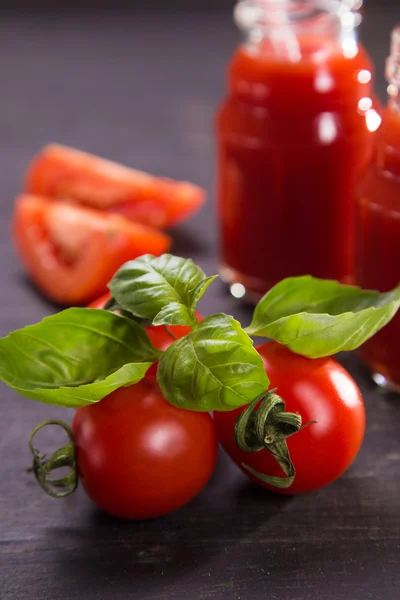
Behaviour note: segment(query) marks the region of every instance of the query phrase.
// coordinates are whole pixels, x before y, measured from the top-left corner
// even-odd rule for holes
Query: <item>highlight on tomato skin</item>
[[[160,231],[138,223],[129,222],[124,218],[41,196],[22,194],[16,199],[11,227],[11,232],[16,250],[23,265],[34,282],[44,295],[55,302],[65,305],[85,305],[107,291],[107,285],[117,269],[124,263],[145,253],[159,255],[167,251],[171,244],[171,238]]]
[[[87,494],[100,509],[116,517],[127,519],[149,519],[165,515],[181,507],[195,497],[208,482],[215,468],[218,452],[218,440],[212,418],[206,413],[199,413],[176,408],[164,399],[155,380],[151,378],[146,378],[133,386],[119,389],[97,403],[77,410],[72,425],[76,448],[79,477]]]
[[[333,358],[309,359],[296,354],[276,342],[269,342],[257,347],[271,382],[270,389],[277,388],[277,393],[284,399],[286,411],[300,413],[304,424],[317,420],[286,440],[290,455],[296,469],[296,476],[292,485],[286,489],[276,488],[262,482],[247,471],[242,465],[247,465],[258,472],[268,475],[284,476],[283,472],[271,453],[266,449],[252,453],[240,450],[234,440],[234,427],[237,416],[243,412],[244,408],[223,412],[214,411],[214,420],[220,442],[227,453],[252,481],[275,492],[283,494],[299,494],[314,491],[333,482],[347,470],[354,460],[361,446],[365,430],[365,410],[361,392],[350,374]]]
[[[28,168],[25,180],[25,191],[60,199],[68,198],[72,202],[104,211],[119,214],[133,221],[159,228],[168,228],[182,222],[198,210],[205,203],[205,190],[191,183],[163,178],[129,168],[122,165],[76,149],[56,144],[49,144],[42,149],[31,162]]]

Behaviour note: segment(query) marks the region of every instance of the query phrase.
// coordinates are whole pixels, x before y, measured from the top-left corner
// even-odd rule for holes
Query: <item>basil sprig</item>
[[[249,335],[266,336],[307,357],[321,357],[341,351],[354,349],[374,334],[393,318],[400,305],[400,286],[385,294],[307,276],[284,279],[268,292],[255,309],[251,325],[244,330],[233,317],[223,314],[213,315],[198,324],[195,313],[197,303],[214,279],[205,275],[192,261],[167,254],[159,257],[145,255],[122,266],[109,284],[113,297],[109,305],[109,311],[80,308],[68,309],[0,339],[0,378],[10,387],[24,396],[45,402],[68,407],[83,406],[98,401],[119,387],[134,384],[142,378],[152,363],[159,359],[158,381],[167,401],[179,407],[198,411],[229,410],[248,404],[268,387],[269,381],[262,362]],[[145,328],[147,322],[157,325],[190,325],[193,329],[187,336],[174,342],[163,354],[150,344]]]

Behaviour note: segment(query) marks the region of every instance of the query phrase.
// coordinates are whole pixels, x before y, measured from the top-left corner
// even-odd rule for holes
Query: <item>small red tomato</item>
[[[130,519],[148,519],[167,514],[184,505],[199,493],[211,477],[217,460],[218,442],[213,420],[207,413],[199,413],[175,408],[164,399],[155,380],[146,378],[135,385],[117,390],[96,404],[78,409],[75,414],[72,427],[75,438],[79,476],[88,495],[99,508],[114,516]]]
[[[164,351],[176,340],[185,336],[192,331],[189,326],[173,325],[169,325],[167,326],[150,326],[146,327],[146,331],[150,340],[155,348]],[[147,376],[156,377],[157,373],[157,368],[158,362],[155,362],[147,372]],[[198,322],[202,322],[202,317],[196,310],[196,315]]]
[[[192,331],[189,326],[173,325],[169,325],[167,326],[150,326],[146,327],[146,331],[151,342],[152,342],[153,346],[160,350],[165,351],[175,340],[183,337]]]
[[[191,328],[187,326],[148,326],[146,329],[147,334],[153,346],[159,350],[164,351],[176,340],[190,333]],[[151,365],[151,366],[147,372],[148,377],[157,377],[158,360]]]
[[[111,293],[107,292],[87,305],[88,308],[99,309],[103,309],[111,297]]]
[[[181,338],[190,333],[191,329],[189,326],[172,325],[168,326],[149,326],[145,328],[152,345],[159,350],[164,351],[177,339]],[[111,294],[107,293],[88,305],[88,308],[95,308],[100,309],[104,307],[111,296]],[[147,372],[147,376],[155,377],[157,373],[157,363],[154,363]],[[196,310],[196,315],[198,322],[202,321],[203,317]]]
[[[145,253],[160,255],[170,247],[170,238],[160,231],[138,223],[131,222],[118,215],[113,215],[39,196],[23,195],[16,200],[12,224],[12,232],[15,245],[21,260],[32,280],[45,295],[52,300],[65,305],[86,304],[107,291],[107,284],[119,267],[127,261]]]
[[[288,412],[300,413],[304,422],[317,421],[286,440],[296,471],[296,477],[293,484],[287,489],[276,488],[261,482],[244,470],[249,477],[261,485],[280,493],[295,494],[310,492],[327,485],[339,477],[351,464],[359,451],[365,431],[365,410],[360,390],[348,372],[333,358],[308,359],[294,353],[285,347],[275,342],[260,345],[257,349],[262,358],[271,383],[271,388],[275,388],[284,401]],[[253,453],[240,450],[236,444],[233,435],[235,419],[244,409],[240,408],[229,412],[214,412],[214,418],[220,441],[231,458],[242,468],[243,463],[265,475],[284,476],[283,472],[270,452],[263,450]]]

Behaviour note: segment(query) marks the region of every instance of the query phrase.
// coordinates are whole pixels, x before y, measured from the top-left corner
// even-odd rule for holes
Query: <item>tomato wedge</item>
[[[12,224],[12,232],[17,251],[30,276],[42,292],[52,300],[62,304],[71,305],[88,303],[107,291],[107,284],[115,272],[124,262],[145,253],[160,255],[169,249],[171,240],[166,234],[141,224],[130,222],[118,215],[105,214],[94,210],[38,196],[25,194],[17,198]]]
[[[26,192],[64,199],[106,211],[119,213],[130,219],[159,228],[166,228],[184,220],[197,210],[205,201],[205,191],[191,183],[159,178],[69,147],[53,144],[45,147],[34,159],[28,169],[25,185]]]

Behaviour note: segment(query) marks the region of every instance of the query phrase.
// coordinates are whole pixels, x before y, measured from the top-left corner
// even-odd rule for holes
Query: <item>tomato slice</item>
[[[125,262],[142,254],[150,253],[158,256],[169,249],[171,240],[166,234],[141,224],[130,222],[118,215],[105,214],[97,211],[34,195],[22,195],[16,201],[12,225],[12,231],[17,251],[30,276],[42,292],[52,300],[62,304],[71,305],[88,303],[107,291],[107,284],[117,269]]]
[[[163,228],[174,225],[184,220],[197,210],[205,202],[205,192],[200,188],[190,183],[160,178],[121,165],[78,150],[59,145],[52,144],[45,147],[34,159],[28,169],[25,185],[26,192],[64,199],[106,211],[119,213],[130,219],[156,227]]]

